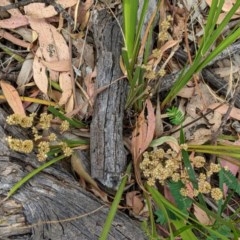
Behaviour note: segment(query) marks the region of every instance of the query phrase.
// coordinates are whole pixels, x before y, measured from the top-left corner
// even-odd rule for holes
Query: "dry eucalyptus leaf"
[[[128,206],[132,208],[134,214],[138,215],[142,209],[143,209],[144,205],[139,194],[141,193],[138,191],[131,191],[133,192],[128,192],[126,195],[126,202],[127,206]]]
[[[25,90],[25,86],[31,79],[33,75],[33,54],[31,53],[29,53],[25,59],[23,63],[19,74],[16,82],[18,86],[18,90],[21,95],[23,95]]]
[[[69,113],[73,111],[74,107],[74,98],[72,93],[70,97],[68,100],[65,105],[65,109],[66,113]]]
[[[210,216],[205,211],[200,208],[195,204],[193,204],[194,212],[195,217],[196,217],[201,224],[208,225],[213,225],[215,221],[215,219]]]
[[[50,62],[47,62],[43,60],[41,60],[42,64],[48,68],[48,69],[59,72],[69,72],[71,69],[71,65],[69,60],[62,60]]]
[[[33,3],[26,5],[24,8],[25,13],[27,16],[31,16],[35,18],[49,18],[54,16],[58,14],[58,12],[54,9],[55,8],[51,5],[46,6],[45,3]],[[77,2],[78,0],[59,0],[56,2],[62,6],[60,7],[67,8],[74,6]]]
[[[16,45],[20,46],[29,50],[31,48],[31,44],[17,37],[16,37],[12,34],[11,33],[6,31],[2,29],[0,29],[0,38],[4,38],[9,41],[15,44]]]
[[[70,74],[67,72],[62,72],[61,74],[60,72],[59,80],[59,84],[62,90],[62,94],[61,98],[59,102],[59,105],[62,106],[64,104],[66,104],[72,94],[72,82]]]
[[[190,87],[186,86],[180,90],[177,95],[177,96],[181,96],[179,97],[190,99],[193,95],[195,91],[193,87]]]
[[[232,109],[229,115],[230,117],[240,121],[240,109],[236,108],[237,107],[232,107]],[[221,114],[223,115],[226,114],[227,110],[228,110],[229,106],[228,104],[225,104],[221,106],[214,111],[216,111]],[[210,105],[209,108],[209,109],[213,109],[217,107],[220,104],[218,103],[214,103]]]
[[[73,169],[84,181],[92,186],[92,187],[91,191],[98,197],[99,197],[105,202],[109,202],[108,199],[107,194],[100,189],[95,181],[89,174],[87,168],[88,170],[88,166],[86,162],[83,161],[87,161],[87,159],[83,159],[82,156],[81,152],[78,151],[80,150],[75,150],[72,155],[71,158],[71,164]]]
[[[11,31],[15,33],[16,33],[21,36],[24,40],[31,43],[35,41],[37,38],[35,37],[36,33],[35,35],[32,30],[28,28],[24,27],[20,27],[18,28],[17,28]]]
[[[49,62],[53,61],[64,60],[68,60],[70,59],[69,50],[65,40],[55,27],[49,24],[43,19],[36,19],[29,17],[29,21],[31,28],[37,32],[39,36],[39,47],[41,51],[45,61]]]
[[[225,0],[222,8],[223,13],[220,14],[218,20],[217,19],[217,24],[220,24],[224,19],[233,6],[236,2],[236,0]],[[236,11],[234,15],[233,15],[231,19],[235,19],[240,17],[240,9]],[[212,0],[206,0],[207,3],[210,7],[212,3]]]
[[[155,116],[153,107],[151,102],[148,98],[148,100],[146,100],[146,106],[148,114],[147,119],[145,117],[144,112],[145,114],[145,109],[143,109],[143,110],[138,117],[136,124],[136,126],[132,134],[132,150],[133,158],[135,162],[136,163],[141,154],[147,149],[153,138],[155,130]]]
[[[11,14],[11,17],[7,19],[0,20],[0,28],[11,29],[17,28],[19,27],[28,25],[28,19],[23,15],[21,13],[18,9],[11,9],[7,11]],[[5,6],[10,4],[12,3],[8,0],[1,0],[0,2],[0,6]]]
[[[19,95],[16,89],[8,83],[4,81],[0,81],[0,85],[4,95],[9,105],[13,111],[14,113],[19,114],[25,116],[26,116],[25,111],[23,107],[23,105]]]
[[[58,104],[62,105],[66,104],[67,110],[72,112],[74,100],[70,98],[72,94],[72,83],[70,75],[70,59],[69,50],[65,40],[55,27],[49,24],[43,19],[36,19],[32,17],[28,17],[30,25],[34,31],[38,32],[39,38],[39,47],[36,53],[34,60],[33,69],[34,79],[36,84],[43,93],[47,94],[48,86],[48,77],[53,81],[59,81],[60,86],[62,90],[62,95]],[[28,6],[29,15],[34,10],[33,6]],[[47,76],[46,72],[49,72],[49,76]]]
[[[201,129],[198,129],[194,132],[193,133],[189,140],[188,139],[188,144],[197,145],[201,145],[205,143],[211,139],[212,137],[212,131],[209,129],[203,128],[199,128]]]
[[[46,74],[47,70],[47,69],[42,63],[40,60],[40,58],[36,57],[35,56],[33,63],[33,71],[34,81],[39,89],[41,91],[45,94],[47,94],[48,88],[48,78]],[[41,57],[42,55],[40,49],[38,49],[35,55]]]

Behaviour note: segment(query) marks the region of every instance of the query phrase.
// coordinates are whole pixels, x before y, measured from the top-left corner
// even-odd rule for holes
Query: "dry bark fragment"
[[[121,71],[119,62],[121,53],[122,43],[122,38],[120,29],[118,23],[108,11],[105,9],[95,13],[95,17],[93,26],[95,43],[97,56],[97,66],[96,89],[112,84],[109,87],[98,95],[95,102],[93,117],[91,125],[91,140],[90,144],[91,156],[91,173],[92,177],[97,179],[108,188],[115,189],[119,183],[121,176],[125,169],[126,165],[126,154],[123,143],[122,134],[122,126],[127,86],[126,80],[120,79],[122,80],[114,81],[123,75]]]

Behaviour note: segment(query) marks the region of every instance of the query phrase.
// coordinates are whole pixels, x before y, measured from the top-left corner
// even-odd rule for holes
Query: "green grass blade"
[[[167,96],[163,101],[161,105],[163,107],[168,103],[172,101],[173,99],[177,94],[188,82],[192,77],[196,71],[197,68],[200,63],[200,59],[195,59],[194,63],[190,67],[189,69],[183,70],[183,71],[180,75],[177,80],[173,85],[170,91]]]
[[[62,93],[62,90],[58,82],[56,82],[52,80],[51,79],[50,84],[52,88],[57,90]]]
[[[237,10],[240,6],[240,1],[236,1],[234,5],[223,20],[221,24],[214,30],[216,22],[218,18],[221,11],[220,11],[224,2],[223,0],[219,1],[213,1],[212,6],[211,6],[207,23],[205,27],[205,32],[203,40],[196,55],[192,65],[186,70],[182,72],[181,76],[179,76],[177,80],[174,84],[169,93],[162,103],[162,108],[168,103],[172,101],[177,94],[187,83],[192,77],[192,76],[200,71],[212,60],[222,51],[235,41],[235,40],[239,38],[240,32],[240,28],[236,29],[233,33],[228,35],[210,54],[208,52],[210,51],[213,44],[217,39],[220,35],[223,30],[227,25],[231,19],[233,15]]]
[[[187,214],[184,218],[182,214],[179,214],[179,211],[171,211],[173,210],[168,207],[170,206],[175,209],[177,209],[160,194],[155,188],[151,187],[148,186],[147,188],[148,190],[151,194],[158,207],[162,210],[165,216],[168,221],[169,228],[170,234],[170,239],[175,239],[174,234],[173,235],[171,224],[173,224],[178,231],[181,228],[186,226],[186,222],[185,221],[188,217],[188,215]],[[181,232],[180,235],[186,238],[181,238],[184,239],[197,239],[190,229],[186,229],[185,232]],[[169,210],[175,215],[180,219],[170,219],[168,215],[167,210]]]
[[[149,56],[150,56],[151,52],[151,50],[152,46],[151,46],[153,38],[153,27],[151,27],[149,31],[148,37],[146,42],[144,54],[143,59],[143,64],[146,64]]]
[[[219,15],[219,7],[221,12],[222,7],[221,9],[220,6],[223,5],[224,0],[216,0],[211,2],[211,6],[208,15],[206,25],[204,29],[205,35],[204,33],[204,38],[208,38],[210,33],[212,32],[215,26],[217,19],[216,17]]]
[[[132,71],[130,69],[130,64],[128,56],[127,50],[128,49],[124,48],[122,50],[122,55],[123,63],[124,63],[127,74],[128,80],[131,88],[132,86],[133,88],[132,83]]]
[[[107,240],[108,234],[110,230],[112,223],[117,211],[118,207],[119,204],[125,187],[127,180],[131,170],[131,164],[129,164],[127,168],[125,176],[123,177],[117,192],[114,198],[114,200],[110,208],[108,215],[104,224],[103,229],[99,238],[99,240]]]
[[[206,26],[205,24],[204,31],[203,41],[201,44],[198,54],[201,54],[203,57],[207,51],[211,48],[212,44],[212,43],[217,39],[212,37],[213,32],[219,16],[222,10],[222,8],[224,1],[222,0],[219,1],[217,0],[216,1],[212,1],[212,2],[208,16]]]
[[[58,117],[62,120],[65,120],[69,122],[70,126],[77,128],[81,128],[86,127],[86,125],[80,121],[75,119],[66,117],[66,116],[57,109],[55,107],[51,106],[49,106],[48,109],[54,116]]]
[[[192,184],[194,188],[194,189],[198,189],[198,183],[197,179],[195,175],[195,173],[189,158],[188,152],[184,150],[182,150],[182,157],[184,165],[187,171]],[[199,193],[198,197],[199,201],[202,206],[206,207],[206,204],[203,197],[201,193]],[[183,134],[183,130],[181,127],[180,134],[180,143],[183,144],[185,143],[184,132]]]
[[[126,104],[126,108],[128,108],[133,105],[133,101],[135,97],[138,93],[140,88],[142,88],[139,83],[139,79],[141,71],[141,67],[139,66],[137,66],[134,73],[131,81],[129,81],[130,87],[130,89],[128,93]]]
[[[238,39],[240,35],[240,28],[237,29],[232,33],[217,46],[206,58],[199,66],[197,70],[198,71],[200,71],[205,67],[219,54],[225,49]]]
[[[149,217],[150,227],[149,227],[151,235],[154,239],[157,239],[157,230],[154,216],[153,211],[153,205],[151,200],[152,200],[149,195],[145,192],[143,192],[145,200],[146,200],[147,207],[148,209]]]
[[[140,18],[138,22],[137,27],[135,41],[133,52],[133,56],[132,67],[133,69],[135,62],[136,64],[136,60],[138,56],[140,45],[140,41],[141,33],[145,17],[148,9],[149,1],[150,0],[145,0],[143,4],[142,10],[141,11]]]
[[[124,30],[126,45],[128,56],[129,60],[131,61],[133,54],[134,46],[135,42],[135,38],[137,22],[138,1],[139,0],[123,0],[123,6],[124,26]]]
[[[170,181],[167,184],[167,185],[175,201],[176,206],[180,209],[182,210],[182,212],[188,215],[188,210],[191,208],[193,201],[191,198],[181,195],[180,191],[184,186],[184,184],[180,181],[176,182]]]
[[[240,155],[240,150],[238,146],[232,146],[234,145],[228,146],[221,146],[203,145],[188,145],[188,150],[186,151],[194,151],[198,152],[205,153],[213,154],[221,156],[229,156],[237,159],[237,160],[240,160]],[[240,161],[239,161],[239,165],[240,163]]]
[[[206,54],[204,53],[209,50],[214,42],[215,42],[220,35],[231,19],[240,6],[240,1],[237,1],[233,6],[228,13],[214,31],[207,33],[209,37],[208,36],[208,40],[204,47],[206,48],[206,50],[202,50],[202,54]],[[221,8],[219,13],[217,17],[218,17],[220,13],[222,8]],[[216,22],[213,26],[214,28],[215,26]],[[230,33],[229,36],[227,38],[232,35]],[[222,2],[224,2],[223,0]]]
[[[46,168],[50,166],[55,163],[64,158],[67,158],[63,155],[60,156],[55,158],[43,164],[37,168],[32,171],[23,178],[12,187],[8,193],[7,198],[10,198],[22,185],[28,181],[37,174]]]
[[[24,58],[17,54],[13,52],[12,51],[12,50],[1,43],[0,44],[0,49],[2,49],[5,53],[9,55],[14,59],[18,61],[19,63],[23,63],[25,60]]]
[[[165,207],[165,208],[172,212],[175,215],[181,220],[185,223],[185,225],[191,221],[190,225],[192,225],[194,223],[197,225],[196,229],[197,231],[199,227],[197,226],[201,225],[201,227],[210,233],[215,235],[220,239],[224,240],[228,240],[228,238],[219,233],[208,226],[206,226],[200,223],[196,219],[189,216],[183,213],[182,212],[181,210],[176,207],[166,199],[165,199],[163,195],[154,188],[149,186],[147,186],[147,189],[151,194],[155,203],[156,203],[160,209],[163,204]],[[215,215],[214,216],[215,218],[223,224],[229,225],[227,220],[223,220],[217,217],[219,216]],[[196,236],[191,232],[193,235],[189,238],[184,238],[187,239],[196,239]],[[201,209],[202,207],[202,206],[196,202],[195,202]],[[210,210],[209,211],[211,214]],[[212,213],[211,216],[213,215]]]
[[[90,141],[89,139],[84,139],[78,138],[76,139],[71,139],[73,140],[69,139],[64,139],[64,142],[68,143],[67,144],[70,148],[79,147],[81,145],[89,145]]]

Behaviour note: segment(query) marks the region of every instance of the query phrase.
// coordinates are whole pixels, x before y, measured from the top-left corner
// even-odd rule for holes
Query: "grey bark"
[[[93,116],[90,129],[91,135],[90,143],[91,173],[92,177],[98,180],[107,187],[111,189],[116,189],[126,166],[126,152],[124,148],[122,133],[123,128],[122,126],[127,87],[126,79],[116,80],[123,76],[120,67],[120,60],[121,50],[123,45],[121,32],[117,22],[109,11],[105,9],[100,11],[96,11],[93,27],[97,58],[97,66],[96,89],[100,89],[100,88],[111,84],[107,89],[97,95],[94,106]]]

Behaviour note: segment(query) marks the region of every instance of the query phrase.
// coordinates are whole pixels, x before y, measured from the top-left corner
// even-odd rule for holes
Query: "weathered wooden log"
[[[71,172],[66,169],[67,165],[65,160],[46,169],[21,187],[12,197],[0,205],[0,239],[32,239],[36,240],[49,239],[67,239],[98,239],[109,209],[105,204],[100,202],[95,196],[79,187]],[[1,137],[0,142],[0,201],[5,198],[7,193],[13,185],[33,169],[40,165],[36,158],[34,153],[27,155],[22,154],[11,151],[6,144],[5,137],[9,135],[19,138],[26,138],[26,133],[19,128],[15,127],[10,127],[5,124],[6,115],[0,108],[0,133]],[[146,239],[138,223],[134,221],[124,214],[119,212],[114,220],[110,234],[108,239]]]
[[[122,133],[123,129],[123,118],[126,94],[127,92],[127,83],[125,79],[117,80],[123,76],[120,67],[120,57],[123,44],[122,36],[119,25],[112,15],[107,9],[100,10],[95,12],[93,28],[97,57],[97,66],[96,89],[100,89],[105,86],[110,86],[106,89],[98,94],[94,105],[94,110],[91,125],[90,153],[91,157],[91,176],[99,180],[103,184],[109,188],[116,189],[126,166],[126,152],[124,148]]]

